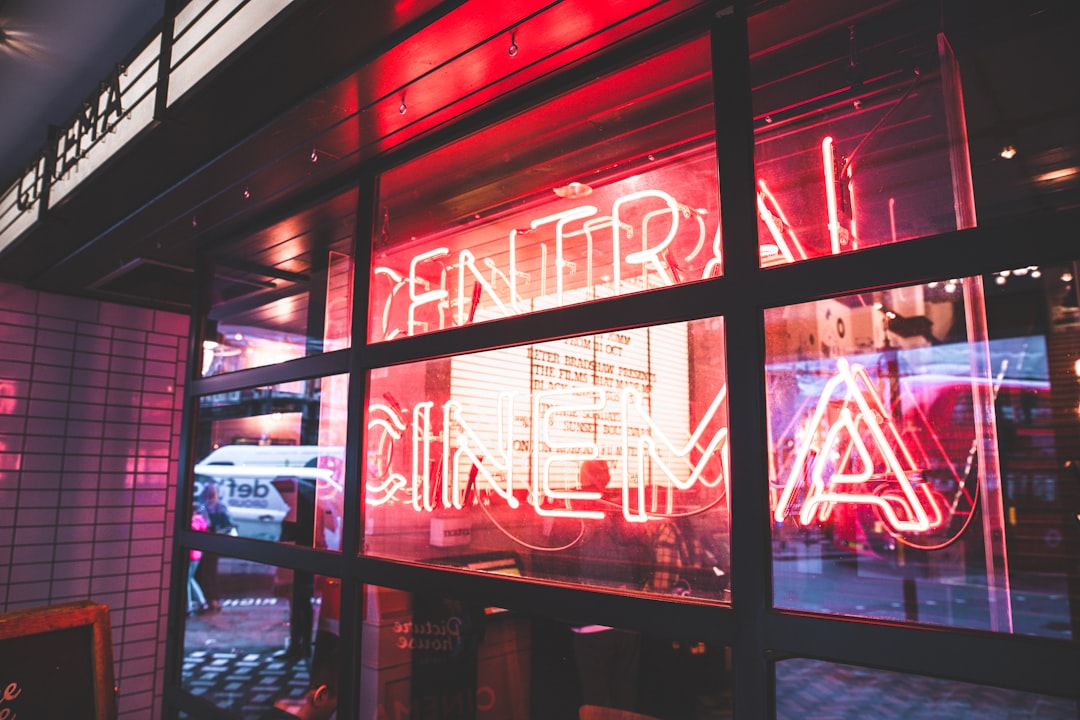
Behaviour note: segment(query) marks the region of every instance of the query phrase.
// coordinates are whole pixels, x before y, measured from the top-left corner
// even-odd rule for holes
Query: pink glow
[[[715,196],[701,195],[710,188],[697,186],[683,174],[697,180],[697,165],[677,165],[596,188],[588,197],[592,204],[577,204],[573,198],[547,201],[513,215],[437,234],[429,242],[412,237],[397,250],[377,254],[372,271],[371,338],[381,341],[556,307],[713,277],[721,270],[721,238]],[[671,184],[672,192],[653,186],[653,180]],[[706,224],[715,217],[717,225],[714,232]],[[694,198],[685,202],[675,192]]]
[[[792,252],[792,248],[796,251],[800,260],[805,260],[807,256],[796,236],[776,199],[770,191],[764,180],[758,180],[759,190],[757,201],[759,215],[766,225],[781,254],[788,263],[795,262],[795,257]],[[790,241],[790,246],[785,239],[785,233]],[[778,218],[782,227],[776,223]]]
[[[647,476],[645,463],[651,460],[652,468],[675,491],[689,491],[698,485],[713,489],[724,484],[728,471],[726,426],[710,432],[726,398],[726,386],[721,387],[684,445],[676,445],[655,421],[641,393],[631,388],[615,389],[586,385],[532,393],[528,400],[534,422],[528,428],[515,421],[515,406],[525,399],[513,391],[498,394],[495,438],[481,436],[472,425],[473,418],[483,411],[451,399],[442,404],[442,428],[449,428],[443,441],[432,432],[433,401],[418,402],[412,409],[411,422],[405,423],[404,411],[379,402],[368,405],[369,456],[366,501],[371,507],[399,501],[410,504],[415,512],[432,512],[440,508],[462,509],[476,500],[476,491],[490,491],[512,509],[522,508],[514,490],[525,490],[532,512],[539,516],[602,520],[605,512],[572,508],[570,503],[599,501],[601,493],[556,485],[557,466],[601,457],[599,443],[580,436],[561,441],[553,430],[570,419],[586,420],[601,411],[617,413],[622,433],[614,437],[621,473],[612,475],[620,483],[622,514],[628,522],[647,522],[645,484],[635,479]],[[403,473],[391,472],[393,447],[397,441],[410,441],[412,448],[411,482]],[[525,439],[530,447],[547,447],[547,451],[527,454],[532,480],[513,474]],[[660,449],[691,464],[690,474],[685,476],[667,466]],[[722,471],[716,480],[705,477],[706,467],[719,452]],[[635,435],[630,429],[642,423],[648,431]],[[441,457],[436,459],[434,447],[441,443]],[[469,485],[477,483],[470,498]],[[431,471],[435,459],[439,470]]]
[[[827,382],[803,437],[783,491],[773,513],[775,522],[781,522],[787,517],[797,491],[802,487],[809,471],[810,483],[797,518],[803,526],[827,520],[835,504],[868,505],[877,508],[883,520],[894,531],[920,533],[940,527],[945,519],[935,497],[924,483],[915,487],[914,476],[919,470],[875,387],[863,368],[839,358],[837,374]],[[838,389],[844,390],[838,419],[830,424],[820,445],[815,440]],[[861,492],[853,488],[883,477],[895,478],[896,487],[882,493]],[[884,465],[884,473],[875,473],[874,450]],[[869,448],[862,437],[863,429],[869,436],[873,444]],[[833,457],[839,460],[834,469],[830,467]]]
[[[841,253],[840,242],[840,230],[835,182],[835,160],[833,146],[833,140],[831,136],[826,136],[822,142],[822,158],[828,217],[828,224],[832,253],[837,254]]]

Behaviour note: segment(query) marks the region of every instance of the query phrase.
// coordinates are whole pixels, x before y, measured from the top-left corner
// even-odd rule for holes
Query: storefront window
[[[1005,689],[988,687],[961,682],[798,658],[777,662],[776,667],[776,716],[778,720],[798,720],[807,717],[811,710],[820,716],[893,720],[935,720],[939,718],[977,717],[986,720],[1010,720],[1014,718],[1039,718],[1049,720],[1070,720],[1076,717],[1078,708],[1076,701]]]
[[[387,557],[668,594],[690,594],[713,599],[726,599],[728,563],[727,460],[727,393],[722,319],[713,319],[621,331],[377,369],[370,374],[366,422],[366,552]]]
[[[211,288],[210,308],[205,316],[201,376],[209,376],[255,367],[272,365],[313,354],[347,348],[351,343],[352,279],[356,192],[349,192],[226,247],[216,261]]]
[[[1080,139],[1076,97],[1077,66],[1064,57],[1077,24],[1073,9],[1048,3],[1012,8],[1008,15],[974,13],[966,4],[947,8],[934,3],[902,2],[871,10],[856,4],[792,0],[768,9],[750,18],[754,94],[755,152],[761,265],[767,267],[962,229],[990,220],[1049,209],[1075,207],[1080,198]],[[1046,73],[1048,67],[1062,68],[1061,73]]]
[[[325,704],[333,700],[326,690],[337,686],[340,606],[340,581],[332,578],[231,558],[214,558],[214,578],[206,573],[207,554],[191,550],[188,595],[190,608],[184,625],[181,682],[183,689],[245,720],[291,716],[273,713],[274,708],[291,713],[316,702]],[[223,591],[220,605],[200,608],[199,599],[211,583]]]
[[[1080,368],[1075,364],[1080,340],[1075,263],[1017,268],[981,277],[954,279],[773,309],[766,312],[768,404],[775,602],[779,607],[1070,638],[1080,616],[1080,598],[1069,595],[1076,582],[1078,479],[1076,471],[1080,439]]]
[[[866,13],[818,32],[823,16],[803,13],[811,3],[792,2],[756,18],[752,26],[755,43],[778,42],[774,48],[757,54],[752,65],[756,137],[755,150],[761,265],[765,268],[974,226],[975,219],[959,69],[934,7],[910,5],[874,15]],[[783,13],[785,20],[767,27],[769,16]],[[797,29],[800,17],[815,24]],[[790,34],[790,38],[772,37],[777,33]]]
[[[394,169],[380,181],[380,226],[374,241],[369,312],[369,340],[376,342],[709,278],[721,273],[719,202],[708,42],[703,38],[589,83],[577,90]]]
[[[193,513],[205,515],[209,531],[333,550],[340,550],[342,502],[345,464],[344,442],[347,417],[348,377],[343,375],[297,381],[266,387],[251,388],[202,397],[199,402],[199,422],[195,436],[197,462],[194,467]]]
[[[506,718],[579,718],[601,720],[621,711],[688,720],[731,717],[731,685],[724,647],[695,640],[675,640],[604,626],[568,623],[434,595],[370,586],[366,588],[363,652],[360,681],[361,718],[472,718],[494,720]]]

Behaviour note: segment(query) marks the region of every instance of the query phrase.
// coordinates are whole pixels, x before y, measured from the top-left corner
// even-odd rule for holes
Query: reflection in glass
[[[201,376],[210,376],[248,368],[272,365],[309,355],[346,348],[351,344],[352,248],[357,193],[350,191],[268,228],[233,243],[221,251],[214,268],[209,309],[203,321],[203,351]]]
[[[308,645],[304,649],[290,643],[290,633],[297,620],[290,610],[290,588],[299,572],[226,557],[219,558],[219,580],[223,595],[220,607],[189,612],[184,627],[181,683],[184,690],[207,700],[245,720],[283,716],[272,712],[274,708],[295,713],[306,707],[304,718],[329,717],[336,699],[340,586],[336,579],[314,575],[306,599],[311,609],[307,622]]]
[[[1080,383],[1073,367],[1080,336],[1074,264],[1012,269],[980,278],[964,278],[838,298],[766,311],[775,603],[781,607],[1070,638],[1080,624],[1080,598],[1070,595],[1078,543],[1075,515],[1080,497],[1076,471],[1080,442]]]
[[[391,170],[380,179],[381,230],[374,241],[369,312],[370,340],[376,342],[713,277],[721,273],[717,164],[715,153],[708,42],[702,38],[597,80],[544,105]]]
[[[487,720],[571,720],[607,717],[600,708],[618,708],[664,720],[729,719],[731,694],[725,648],[694,641],[678,641],[597,625],[571,625],[551,619],[530,616],[435,595],[416,594],[369,585],[363,626],[364,640],[360,682],[361,718],[407,718],[430,717]]]
[[[1046,720],[1073,720],[1077,715],[1078,707],[1076,701],[1005,689],[980,686],[967,683],[799,658],[776,663],[776,716],[778,720],[806,720],[812,718],[874,718],[878,720],[936,720],[940,718],[979,718],[983,720],[1011,720],[1015,718],[1038,718]]]
[[[199,398],[199,421],[195,435],[196,464],[194,470],[193,498],[208,520],[208,530],[264,540],[285,542],[339,551],[344,473],[344,449],[347,414],[348,376],[341,375],[240,390]]]
[[[756,136],[755,150],[761,263],[764,267],[850,251],[975,226],[975,216],[959,68],[937,14],[921,8],[892,6],[878,14],[866,13],[818,33],[816,28],[800,28],[806,35],[757,55],[753,63]],[[809,17],[821,23],[818,13],[798,14],[796,2],[753,19],[752,30],[759,42],[776,33],[800,35],[790,18]]]
[[[726,376],[722,319],[714,319],[628,330],[383,368],[371,371],[366,419],[366,552],[387,557],[594,584],[622,589],[721,599],[726,598],[728,557]]]

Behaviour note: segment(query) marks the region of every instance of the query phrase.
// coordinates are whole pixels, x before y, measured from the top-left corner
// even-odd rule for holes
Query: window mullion
[[[773,707],[773,670],[766,660],[764,628],[770,602],[769,537],[763,406],[764,338],[761,309],[754,303],[732,302],[720,308],[726,320],[730,433],[730,491],[732,596],[737,626],[733,651],[734,688],[733,704],[736,718],[769,717]],[[754,171],[754,143],[746,8],[739,4],[718,6],[711,31],[717,144],[722,210],[724,270],[734,296],[753,297],[747,290],[760,280]]]

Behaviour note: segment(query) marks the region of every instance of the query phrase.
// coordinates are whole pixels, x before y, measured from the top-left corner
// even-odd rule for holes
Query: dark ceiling
[[[45,144],[47,125],[62,125],[95,89],[111,68],[141,42],[163,15],[165,0],[0,0],[0,30],[6,38],[0,45],[0,148],[0,184],[6,187]]]

